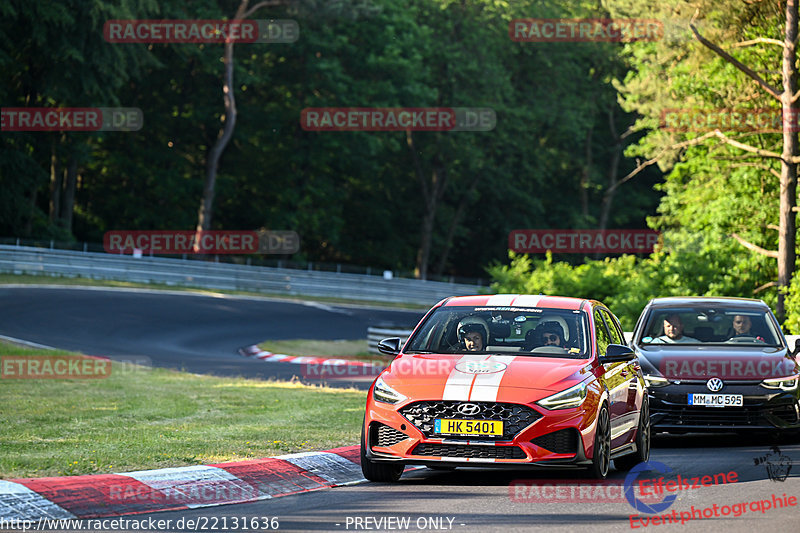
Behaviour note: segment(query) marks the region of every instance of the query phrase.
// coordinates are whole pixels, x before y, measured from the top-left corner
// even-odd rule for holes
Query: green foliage
[[[800,276],[795,275],[792,280],[785,303],[786,309],[786,319],[784,325],[786,330],[795,334],[800,334]]]
[[[218,175],[213,222],[214,229],[293,229],[301,235],[302,250],[294,259],[358,264],[411,271],[421,242],[422,194],[404,132],[310,132],[300,128],[299,115],[306,107],[490,107],[497,112],[497,126],[492,132],[413,133],[426,176],[438,165],[447,168],[448,180],[436,205],[430,265],[452,275],[480,276],[486,263],[505,258],[507,234],[515,228],[595,226],[615,148],[608,140],[610,111],[617,131],[624,132],[634,117],[620,109],[612,80],[624,77],[627,66],[619,56],[622,46],[609,43],[519,43],[509,40],[508,23],[514,18],[599,16],[595,2],[466,0],[360,1],[304,0],[289,7],[262,8],[252,18],[295,18],[301,27],[300,40],[291,44],[236,44],[235,49],[235,96],[239,113],[234,137],[223,155]],[[7,74],[0,83],[3,105],[125,106],[142,108],[146,125],[139,133],[5,134],[0,139],[0,173],[5,194],[0,200],[0,236],[44,236],[59,230],[48,223],[50,147],[54,141],[61,164],[79,155],[79,179],[72,232],[77,239],[98,242],[109,229],[190,229],[195,225],[208,149],[214,142],[223,116],[221,44],[113,44],[102,41],[102,25],[106,19],[230,18],[239,4],[237,0],[167,1],[12,2],[0,6],[4,22],[0,28],[0,65]],[[651,187],[660,177],[653,172],[625,185],[626,199],[612,213],[611,225],[640,227],[654,209],[660,194]],[[636,163],[623,157],[619,172],[628,172]],[[583,157],[588,137],[593,158]],[[585,213],[579,198],[586,192]]]
[[[551,253],[543,260],[509,252],[510,265],[495,264],[488,269],[493,281],[492,288],[498,292],[559,295],[600,300],[614,312],[626,330],[631,330],[643,307],[651,298],[670,296],[709,296],[762,297],[768,304],[775,305],[775,294],[753,294],[753,283],[762,265],[751,256],[738,251],[738,244],[684,231],[674,231],[664,235],[663,244],[647,258],[625,255],[599,260],[587,260],[582,264],[575,266],[562,262],[554,262]],[[800,298],[795,297],[795,307],[800,303]]]

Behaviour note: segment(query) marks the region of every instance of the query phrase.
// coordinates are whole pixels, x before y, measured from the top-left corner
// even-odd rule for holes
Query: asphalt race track
[[[222,531],[222,519],[278,518],[279,531],[460,531],[467,532],[522,531],[648,531],[781,533],[800,531],[800,444],[786,440],[776,441],[770,436],[708,435],[655,436],[651,458],[686,478],[736,472],[735,483],[679,491],[673,504],[656,515],[639,513],[623,498],[590,497],[578,502],[568,490],[541,492],[539,501],[530,500],[532,492],[515,492],[514,481],[582,480],[581,471],[509,471],[471,468],[445,472],[424,469],[406,473],[398,484],[364,483],[243,504],[127,516],[132,519],[204,520],[205,529],[197,525],[191,530]],[[363,339],[368,325],[412,325],[421,313],[253,298],[201,296],[184,293],[155,293],[131,290],[30,288],[0,288],[0,334],[48,345],[97,355],[149,357],[155,366],[181,368],[193,372],[268,378],[288,378],[297,371],[291,365],[250,360],[235,354],[238,347],[268,339],[310,338],[321,339]],[[689,513],[699,511],[728,508],[729,516],[688,520],[683,524],[643,523],[644,517]],[[795,496],[797,505],[765,510],[762,502]],[[768,465],[776,472],[788,474],[783,480],[770,480]],[[612,470],[610,477],[621,486],[626,474]],[[733,505],[739,505],[740,516],[733,516]],[[769,465],[762,460],[769,455]],[[770,448],[778,443],[779,451]]]
[[[582,478],[580,471],[507,471],[483,469],[458,469],[452,472],[441,472],[425,469],[405,474],[397,484],[367,483],[283,497],[259,502],[193,510],[136,515],[130,518],[147,519],[197,520],[196,524],[233,523],[234,518],[258,519],[277,517],[281,531],[444,531],[467,532],[544,531],[550,532],[595,531],[766,532],[785,533],[800,531],[800,445],[780,445],[781,460],[795,463],[784,481],[770,481],[765,463],[756,465],[755,460],[771,453],[768,437],[741,437],[726,435],[660,436],[655,439],[651,461],[661,462],[677,474],[689,478],[735,473],[735,483],[702,487],[681,491],[671,506],[654,515],[636,512],[626,500],[606,501],[596,493],[587,501],[572,501],[568,487],[561,492],[541,490],[543,501],[526,501],[523,492],[518,496],[511,483],[525,480],[542,482],[571,480],[578,483]],[[686,523],[641,525],[644,518],[675,513],[679,522],[684,512],[714,513],[715,504],[720,517],[692,520],[686,515]],[[759,503],[764,500],[772,501],[772,495],[778,498],[795,496],[797,505],[773,509]],[[624,485],[625,474],[612,470],[609,477],[618,485]],[[648,473],[639,479],[657,479],[658,474]],[[606,496],[619,496],[619,490]],[[738,505],[739,517],[732,506]],[[744,503],[749,509],[742,513]]]
[[[335,306],[316,303],[220,295],[213,296],[188,293],[96,288],[55,288],[33,286],[16,288],[0,287],[0,334],[54,347],[116,358],[147,356],[154,366],[180,369],[199,374],[238,375],[253,378],[289,379],[300,373],[297,365],[264,362],[245,358],[237,354],[237,348],[270,339],[315,339],[326,340],[366,338],[368,326],[388,326],[412,327],[425,312],[348,306]],[[368,387],[370,380],[361,379],[356,382],[335,379],[330,385]]]

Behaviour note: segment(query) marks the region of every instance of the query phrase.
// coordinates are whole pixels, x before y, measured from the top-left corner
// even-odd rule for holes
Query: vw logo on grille
[[[463,415],[472,416],[478,414],[481,410],[481,406],[477,404],[471,403],[463,403],[456,406],[456,411]]]
[[[709,390],[713,392],[716,392],[722,389],[723,383],[721,379],[715,377],[708,380],[706,385]]]

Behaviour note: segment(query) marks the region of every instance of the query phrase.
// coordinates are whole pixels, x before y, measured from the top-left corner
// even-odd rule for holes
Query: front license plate
[[[695,405],[713,407],[739,407],[743,405],[743,395],[714,394],[688,394],[688,405]]]
[[[503,436],[503,421],[479,420],[443,419],[435,419],[435,423],[434,430],[436,434],[450,435]]]

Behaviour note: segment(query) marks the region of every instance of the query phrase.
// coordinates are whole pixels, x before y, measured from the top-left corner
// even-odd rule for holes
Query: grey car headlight
[[[798,381],[800,381],[800,374],[796,374],[791,376],[771,379],[766,379],[761,382],[761,386],[770,389],[777,389],[785,391],[792,391],[798,389]]]
[[[377,401],[390,404],[396,404],[403,401],[407,398],[385,383],[382,377],[377,378],[373,391],[373,398]]]
[[[577,407],[583,402],[587,395],[587,387],[585,381],[569,388],[540,400],[535,403],[549,410],[554,410]]]

